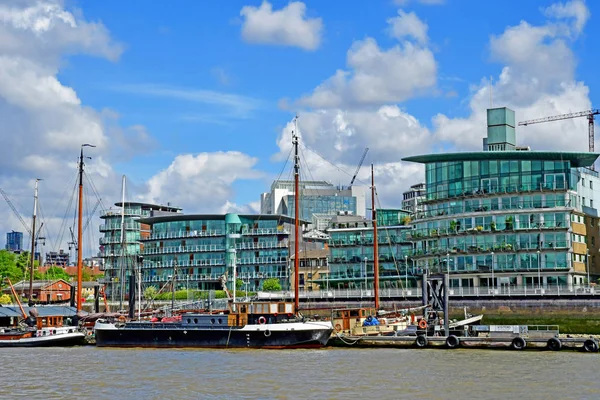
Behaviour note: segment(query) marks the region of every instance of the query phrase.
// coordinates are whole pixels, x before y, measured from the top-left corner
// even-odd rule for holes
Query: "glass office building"
[[[488,286],[499,292],[515,285],[542,288],[548,285],[562,285],[570,287],[584,283],[590,271],[594,275],[595,261],[590,264],[590,256],[598,252],[594,222],[598,217],[595,187],[599,186],[598,174],[590,169],[599,154],[584,152],[544,152],[518,148],[515,143],[514,112],[505,108],[488,110],[488,136],[484,143],[484,151],[478,152],[434,154],[409,157],[402,160],[425,164],[426,192],[425,209],[416,215],[411,239],[414,243],[414,258],[419,268],[437,272],[448,272],[451,276],[450,285],[454,287]]]
[[[328,286],[333,289],[352,288],[372,288],[374,280],[374,239],[372,221],[358,218],[352,221],[345,217],[342,222],[338,222],[334,219],[327,232],[330,236],[329,245],[330,250],[329,263],[329,276],[321,277],[319,281],[321,288]],[[411,228],[408,224],[402,225],[404,216],[409,214],[402,210],[385,209],[377,212],[378,225],[377,230],[378,236],[379,274],[381,287],[415,287],[415,265],[412,258]]]
[[[142,218],[140,222],[151,226],[151,234],[140,241],[144,244],[142,253],[143,257],[142,280],[144,286],[154,285],[160,287],[170,281],[172,276],[176,274],[178,287],[203,290],[222,289],[221,277],[226,276],[227,287],[231,290],[233,281],[232,260],[228,260],[228,250],[235,249],[235,276],[244,281],[244,287],[238,290],[260,291],[265,280],[271,278],[278,279],[283,289],[289,289],[290,264],[289,259],[289,243],[293,234],[294,220],[290,217],[278,215],[212,215],[179,215]],[[228,236],[228,232],[237,236]]]

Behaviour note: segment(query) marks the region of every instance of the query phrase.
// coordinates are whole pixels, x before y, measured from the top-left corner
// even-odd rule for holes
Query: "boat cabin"
[[[230,322],[232,325],[241,326],[248,324],[268,324],[281,322],[285,322],[296,317],[294,310],[294,304],[286,302],[259,302],[235,303],[235,310],[229,314]]]
[[[36,326],[38,330],[42,329],[43,328],[58,327],[62,327],[63,325],[63,316],[38,316],[36,319]]]

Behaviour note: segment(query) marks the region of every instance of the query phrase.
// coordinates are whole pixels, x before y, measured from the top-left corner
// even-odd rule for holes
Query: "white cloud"
[[[140,196],[140,200],[158,203],[164,203],[168,201],[184,208],[188,213],[201,212],[220,212],[226,209],[239,207],[229,201],[233,196],[232,184],[240,180],[259,179],[263,174],[253,168],[259,160],[237,151],[223,152],[178,155],[168,167],[151,178],[148,182],[147,193]]]
[[[117,193],[119,177],[111,167],[116,152],[136,154],[136,149],[144,149],[150,138],[140,127],[117,128],[116,120],[111,127],[106,121],[107,116],[84,105],[74,89],[61,82],[59,75],[66,54],[85,54],[117,61],[124,47],[113,40],[108,31],[101,23],[86,20],[81,12],[67,10],[59,0],[32,1],[24,0],[7,0],[0,3],[0,118],[4,132],[0,149],[0,184],[29,225],[32,206],[33,182],[34,178],[44,178],[40,183],[40,221],[45,223],[43,235],[48,238],[47,247],[42,252],[65,248],[70,236],[65,230],[65,213],[77,172],[77,160],[82,142],[96,144],[96,149],[86,149],[86,154],[94,158],[86,162],[86,174],[95,185],[95,189],[104,200]],[[0,207],[0,232],[23,229],[7,207]],[[88,233],[96,235],[96,240],[83,243],[86,254],[97,251],[98,217],[94,217]],[[86,204],[89,213],[96,200],[87,184]],[[58,247],[49,247],[52,242]]]
[[[153,84],[126,84],[113,87],[109,89],[119,92],[132,93],[132,94],[171,98],[185,101],[194,102],[217,106],[228,110],[229,117],[245,118],[249,117],[253,111],[261,106],[261,101],[250,97],[239,95],[209,90],[184,88],[165,85]]]
[[[390,34],[398,40],[402,40],[406,37],[412,37],[422,44],[426,43],[428,39],[427,34],[428,26],[418,18],[418,16],[413,12],[406,13],[402,10],[398,10],[398,16],[393,18],[388,19]]]
[[[575,36],[579,35],[582,31],[590,16],[590,13],[584,2],[580,0],[574,0],[566,3],[556,3],[552,5],[545,10],[545,15],[552,18],[563,19],[574,19],[572,27],[572,31]]]
[[[336,108],[348,108],[364,106],[379,106],[385,104],[401,102],[420,93],[433,88],[436,83],[437,65],[432,51],[420,43],[413,43],[412,37],[419,41],[426,40],[427,26],[414,14],[402,14],[387,21],[394,33],[396,24],[400,27],[398,32],[400,43],[388,49],[381,49],[375,39],[369,38],[354,42],[347,54],[347,62],[348,70],[339,70],[330,78],[314,89],[313,93],[298,100],[298,105],[317,109]],[[398,23],[397,18],[401,21],[409,20],[411,25]]]
[[[290,46],[295,46],[307,50],[314,50],[318,48],[321,40],[321,34],[323,26],[321,18],[305,18],[306,6],[303,2],[291,2],[285,7],[279,10],[274,10],[271,4],[267,1],[263,1],[260,7],[248,6],[243,7],[239,14],[244,18],[241,33],[244,40],[251,43]]]
[[[515,110],[518,121],[591,109],[588,87],[582,82],[578,82],[575,76],[576,58],[570,46],[573,32],[581,32],[589,13],[583,2],[575,1],[564,5],[558,4],[550,6],[545,14],[552,18],[542,25],[533,26],[523,20],[518,26],[509,27],[500,35],[490,37],[491,60],[504,64],[502,71],[492,87],[493,106],[506,106]],[[485,112],[489,105],[489,80],[482,80],[480,84],[474,87],[469,103],[470,115],[464,118],[450,118],[444,115],[437,115],[433,120],[437,138],[444,141],[450,146],[460,150],[481,148],[481,138],[485,136],[486,122]],[[587,139],[587,121],[583,118],[538,124],[517,128],[518,143],[542,150],[586,150],[588,146]],[[560,25],[551,17],[562,18],[572,15],[567,26]]]

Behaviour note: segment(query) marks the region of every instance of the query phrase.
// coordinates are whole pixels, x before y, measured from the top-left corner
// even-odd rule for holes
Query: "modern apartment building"
[[[366,212],[366,202],[365,186],[355,186],[347,187],[337,186],[325,181],[300,181],[300,219],[312,222],[314,228],[321,231],[326,229],[331,218],[340,212],[364,217]],[[269,214],[294,216],[294,181],[273,181],[270,192],[261,194],[261,214]]]
[[[11,251],[19,251],[23,250],[23,233],[21,232],[14,231],[10,232],[7,232],[6,237],[6,244],[5,249]]]
[[[103,212],[100,217],[105,221],[98,227],[103,236],[99,239],[100,249],[99,255],[102,259],[105,273],[103,281],[106,285],[106,293],[112,298],[121,294],[121,289],[126,289],[126,283],[122,281],[136,268],[139,262],[138,256],[142,253],[143,247],[142,240],[150,235],[150,226],[140,222],[140,218],[151,217],[162,215],[181,215],[181,209],[177,207],[136,202],[115,203],[116,208],[112,208]]]
[[[426,192],[426,188],[425,183],[417,183],[419,184],[412,185],[409,190],[403,192],[402,209],[408,211],[411,215],[424,211],[423,202],[425,199]]]
[[[57,252],[47,252],[45,256],[45,265],[50,266],[56,266],[67,267],[70,263],[70,254],[61,249]]]
[[[139,221],[151,227],[150,235],[139,240],[144,244],[141,253],[143,257],[142,282],[145,287],[153,285],[159,288],[169,283],[175,274],[177,287],[202,290],[223,289],[223,276],[230,291],[235,277],[242,279],[245,287],[237,289],[252,291],[260,290],[265,280],[271,278],[276,278],[284,289],[289,289],[291,266],[289,260],[291,239],[293,241],[294,219],[287,216],[277,215],[244,215],[228,214],[224,215],[201,214],[197,215],[168,215],[144,218]]]
[[[330,236],[329,245],[330,252],[329,261],[329,274],[318,281],[322,289],[328,286],[333,289],[352,288],[372,288],[374,280],[374,244],[373,225],[371,220],[356,217],[352,219],[346,217],[333,219],[327,232]],[[411,257],[412,252],[411,233],[411,226],[406,219],[407,213],[403,210],[383,209],[377,211],[378,254],[380,283],[380,287],[416,287],[414,263]]]
[[[549,285],[561,285],[571,289],[597,276],[600,270],[595,259],[598,251],[598,190],[600,183],[597,172],[589,169],[600,154],[585,152],[569,152],[529,151],[527,147],[516,147],[515,112],[506,108],[488,109],[488,133],[484,143],[486,151],[421,155],[404,158],[403,161],[424,163],[426,189],[425,210],[417,214],[411,239],[416,247],[413,257],[418,268],[449,273],[451,287],[489,287],[492,293],[509,290],[515,286],[525,286],[540,290]]]

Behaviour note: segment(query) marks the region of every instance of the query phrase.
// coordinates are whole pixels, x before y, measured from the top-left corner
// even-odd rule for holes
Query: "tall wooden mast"
[[[374,296],[375,306],[376,310],[379,310],[379,268],[378,245],[377,218],[376,208],[375,203],[375,197],[376,193],[374,181],[374,171],[373,164],[371,164],[371,185],[372,207],[372,215],[373,237],[373,257],[374,279]]]
[[[95,147],[94,145],[86,144],[82,144],[81,149],[79,163],[79,182],[78,205],[78,227],[77,250],[77,286],[76,297],[77,311],[80,311],[82,307],[82,276],[83,264],[82,260],[83,250],[82,241],[83,219],[83,182],[84,160],[83,147]]]
[[[36,235],[36,220],[38,204],[38,183],[40,179],[35,180],[34,198],[33,217],[32,221],[31,242],[30,269],[29,270],[30,274],[29,285],[28,303],[29,307],[33,306],[33,282],[34,270]]]
[[[294,185],[295,189],[294,194],[294,208],[295,212],[294,237],[294,291],[295,295],[294,299],[295,303],[295,311],[299,311],[299,194],[300,196],[299,187],[299,179],[300,165],[298,151],[298,144],[297,121],[298,117],[296,116],[294,120],[294,130],[292,134],[292,143],[294,147]]]

